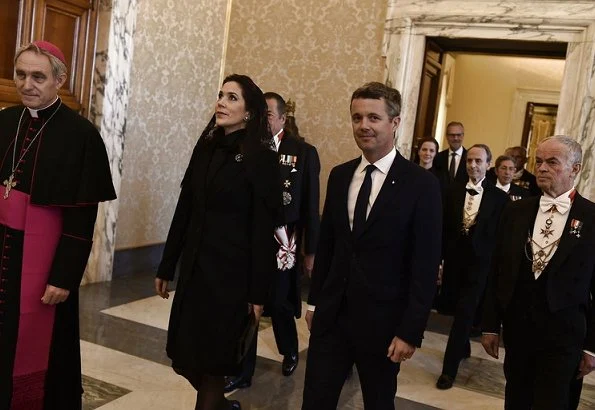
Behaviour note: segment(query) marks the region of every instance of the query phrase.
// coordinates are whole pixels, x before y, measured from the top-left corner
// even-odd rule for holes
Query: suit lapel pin
[[[392,180],[391,183],[392,184],[394,185],[395,184],[395,180]]]
[[[583,223],[582,221],[574,219],[573,218],[570,224],[570,229],[569,234],[574,235],[578,238],[580,238],[580,234]]]
[[[235,157],[235,161],[238,162],[238,163],[243,161],[243,155],[241,154],[237,154]]]
[[[291,182],[289,180],[285,180],[284,182],[284,186],[285,188],[289,188],[291,186]]]

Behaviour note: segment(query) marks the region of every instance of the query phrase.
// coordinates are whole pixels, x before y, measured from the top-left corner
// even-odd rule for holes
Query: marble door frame
[[[595,22],[595,3],[582,1],[469,1],[436,0],[431,2],[413,0],[389,0],[384,39],[385,71],[385,82],[400,90],[403,96],[402,121],[397,135],[396,146],[402,154],[408,157],[411,151],[423,65],[426,37],[437,36],[456,38],[476,38],[566,42],[568,47],[555,133],[568,135],[580,142],[584,149],[583,171],[578,182],[579,191],[591,199],[595,198],[595,162],[592,153],[595,147]]]

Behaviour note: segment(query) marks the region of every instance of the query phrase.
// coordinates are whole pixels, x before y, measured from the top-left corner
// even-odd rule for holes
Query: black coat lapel
[[[559,268],[569,255],[576,244],[579,243],[580,239],[576,234],[571,234],[570,229],[571,223],[573,219],[583,222],[591,217],[586,214],[584,199],[577,193],[572,205],[559,243],[558,248],[545,268],[544,273],[547,271],[558,272]]]
[[[479,207],[477,219],[477,225],[482,224],[486,219],[491,217],[493,210],[495,206],[495,200],[494,202],[495,193],[494,189],[498,189],[489,182],[484,178],[482,185],[484,191],[481,202]]]
[[[383,208],[393,200],[404,182],[406,181],[408,171],[404,161],[407,161],[398,152],[388,172],[381,188],[374,202],[367,219],[362,234],[368,228],[381,213]]]

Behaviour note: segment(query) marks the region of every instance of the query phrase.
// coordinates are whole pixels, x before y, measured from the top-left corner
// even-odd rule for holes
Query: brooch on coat
[[[242,154],[238,154],[234,156],[236,157],[234,158],[237,163],[238,161],[238,163],[243,161],[243,156]]]
[[[579,220],[573,219],[571,220],[569,234],[574,235],[578,238],[580,238],[581,229],[583,225],[583,222]]]

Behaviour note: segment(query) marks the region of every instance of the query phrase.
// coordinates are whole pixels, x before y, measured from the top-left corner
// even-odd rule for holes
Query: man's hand
[[[308,310],[305,315],[305,319],[308,327],[309,332],[311,329],[311,328],[313,317],[315,312],[310,310]]]
[[[70,291],[66,289],[59,288],[48,284],[45,291],[43,297],[42,295],[41,302],[44,304],[50,305],[54,305],[63,302],[69,297]]]
[[[595,356],[593,356],[587,353],[583,352],[583,356],[579,364],[579,375],[578,373],[577,379],[583,378],[583,377],[587,375],[594,370],[595,370]]]
[[[392,341],[388,349],[387,356],[395,363],[402,362],[406,360],[411,358],[415,351],[417,347],[411,345],[399,338],[395,336]]]
[[[157,295],[165,299],[169,299],[169,293],[167,289],[169,281],[159,278],[155,278],[155,288]]]
[[[499,355],[499,340],[500,336],[493,334],[483,334],[481,338],[481,342],[484,349],[489,355],[497,359]]]
[[[304,255],[303,264],[303,270],[306,275],[310,278],[311,278],[314,262],[315,256],[314,254],[310,254],[308,255]]]

